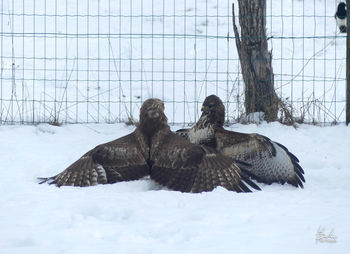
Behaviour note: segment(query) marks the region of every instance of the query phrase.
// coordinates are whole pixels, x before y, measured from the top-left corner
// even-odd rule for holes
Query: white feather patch
[[[102,165],[98,165],[97,169],[98,179],[99,177],[102,181],[103,182],[107,182],[107,177],[106,172]]]
[[[204,128],[193,128],[189,130],[188,135],[189,139],[191,143],[199,144],[201,140],[207,139],[213,137],[214,135],[214,131],[212,127],[211,126],[207,126]]]
[[[337,17],[336,18],[336,22],[338,27],[342,26],[346,26],[347,21],[346,17],[345,19],[341,19]]]

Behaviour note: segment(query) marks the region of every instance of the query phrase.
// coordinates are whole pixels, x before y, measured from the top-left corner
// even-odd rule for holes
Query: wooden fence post
[[[346,124],[348,125],[350,122],[350,10],[347,10],[347,34],[346,51]],[[350,0],[346,0],[347,9],[350,7]]]

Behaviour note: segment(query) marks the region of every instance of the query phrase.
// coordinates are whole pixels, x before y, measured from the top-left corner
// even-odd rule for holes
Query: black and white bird
[[[140,110],[140,122],[135,131],[130,134],[105,144],[100,145],[88,152],[62,172],[53,177],[41,178],[41,183],[47,182],[59,187],[64,185],[84,187],[94,185],[136,180],[149,175],[153,180],[170,189],[185,192],[197,192],[210,191],[219,186],[238,192],[250,192],[249,186],[255,189],[260,190],[244,171],[243,167],[248,165],[238,165],[234,160],[219,153],[212,148],[193,144],[172,132],[168,124],[166,115],[164,113],[164,103],[158,99],[148,99],[143,104]]]
[[[337,25],[338,26],[341,33],[346,33],[347,19],[347,10],[346,3],[342,2],[340,2],[337,7],[337,12],[335,13],[335,17]]]
[[[202,106],[202,115],[196,124],[191,128],[178,130],[177,134],[183,136],[192,143],[205,145],[213,148],[217,151],[236,160],[245,162],[253,165],[248,169],[253,179],[268,184],[276,182],[281,184],[288,183],[296,187],[303,187],[304,177],[304,172],[296,156],[291,153],[286,147],[262,135],[256,134],[248,134],[231,131],[224,129],[225,111],[225,107],[220,98],[214,95],[210,95],[205,100]]]

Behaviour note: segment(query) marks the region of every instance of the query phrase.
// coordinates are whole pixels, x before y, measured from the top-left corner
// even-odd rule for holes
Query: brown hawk
[[[214,95],[210,95],[205,100],[202,106],[202,115],[196,124],[191,128],[178,130],[177,134],[184,137],[192,143],[205,145],[213,148],[217,151],[226,156],[249,163],[253,167],[247,168],[252,178],[260,182],[268,184],[275,182],[283,184],[287,182],[295,187],[299,186],[303,188],[303,183],[305,180],[303,176],[304,172],[296,156],[289,152],[286,147],[262,135],[256,134],[247,134],[225,130],[223,126],[225,118],[225,107],[220,99]]]
[[[171,132],[164,111],[164,103],[158,99],[148,99],[143,104],[140,111],[140,122],[133,133],[108,143],[100,145],[88,152],[61,173],[49,178],[42,178],[42,182],[59,185],[86,186],[124,181],[135,180],[147,175],[160,184],[174,190],[185,192],[195,192],[210,191],[218,186],[222,186],[229,190],[233,190],[237,192],[250,192],[248,185],[256,189],[260,189],[243,171],[244,164],[237,165],[233,159],[224,156],[209,147],[192,144],[185,139]]]

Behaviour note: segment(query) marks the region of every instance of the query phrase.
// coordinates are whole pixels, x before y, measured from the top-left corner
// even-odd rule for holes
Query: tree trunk
[[[266,34],[266,0],[253,0],[249,1],[245,0],[238,0],[239,8],[239,22],[241,30],[241,37],[239,34],[235,21],[234,8],[234,4],[232,4],[233,23],[236,44],[240,60],[243,78],[245,85],[245,104],[246,114],[257,112],[265,112],[265,121],[273,121],[277,119],[278,105],[277,96],[274,89],[274,79],[271,61],[272,59],[271,53],[268,50]]]
[[[347,44],[346,53],[346,125],[349,125],[350,121],[350,40],[349,36],[350,32],[350,11],[347,11],[347,37],[346,46]],[[348,0],[346,2],[347,7],[348,9],[350,5],[350,1]]]

